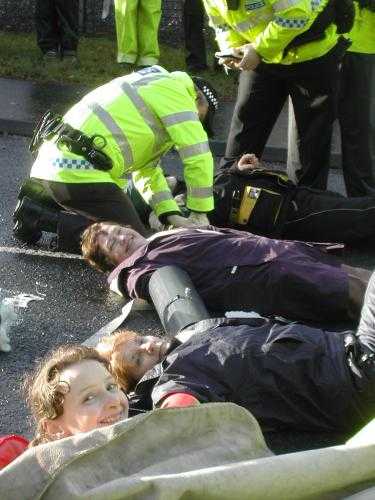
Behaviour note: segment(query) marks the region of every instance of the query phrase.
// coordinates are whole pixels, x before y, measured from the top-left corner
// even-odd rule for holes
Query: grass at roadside
[[[120,75],[124,74],[124,70],[116,61],[116,41],[110,37],[99,37],[81,38],[79,46],[79,62],[75,65],[64,61],[60,62],[47,63],[43,61],[35,40],[35,34],[23,33],[0,32],[0,77],[13,78],[43,82],[53,82],[79,84],[92,88]],[[235,98],[236,87],[233,75],[228,76],[222,71],[216,72],[212,70],[208,70],[199,74],[213,83],[223,99],[231,100]],[[185,70],[184,55],[183,49],[178,49],[162,44],[160,48],[161,55],[159,64],[170,70]],[[210,63],[213,59],[213,55],[211,51],[207,56]]]

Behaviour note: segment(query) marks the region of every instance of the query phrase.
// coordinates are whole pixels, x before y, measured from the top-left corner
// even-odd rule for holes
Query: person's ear
[[[197,91],[197,95],[196,99],[197,105],[201,105],[205,104],[206,100],[206,99],[202,91],[198,89]]]
[[[51,419],[45,418],[41,423],[43,430],[44,435],[48,437],[51,440],[56,440],[61,439],[68,436],[60,422],[59,419]]]

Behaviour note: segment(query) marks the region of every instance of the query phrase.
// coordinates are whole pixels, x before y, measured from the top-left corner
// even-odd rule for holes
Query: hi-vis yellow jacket
[[[184,165],[184,176],[187,186],[187,205],[192,211],[207,212],[213,209],[212,185],[213,181],[213,159],[209,147],[207,135],[198,117],[196,105],[196,91],[192,80],[185,72],[170,72],[159,66],[153,66],[134,73],[118,78],[96,89],[87,95],[67,112],[63,119],[66,123],[90,136],[98,134],[104,137],[107,143],[103,150],[111,159],[113,163],[112,169],[106,172],[95,169],[87,160],[68,151],[66,147],[57,147],[55,140],[45,141],[40,149],[31,171],[31,177],[66,183],[93,183],[106,182],[115,183],[122,189],[126,184],[126,176],[131,173],[136,187],[158,216],[172,212],[179,212],[179,208],[174,200],[159,164],[161,156],[175,146]]]
[[[227,0],[203,0],[211,25],[215,29],[217,41],[221,51],[249,43],[253,44],[254,48],[264,62],[269,63],[293,64],[317,58],[327,53],[337,42],[336,24],[331,24],[325,31],[325,35],[323,39],[307,43],[298,47],[292,48],[285,52],[285,48],[297,36],[308,30],[317,16],[327,4],[329,0],[239,0],[239,8],[235,10],[228,10]]]
[[[347,51],[365,54],[375,54],[375,13],[366,8],[360,8],[358,2],[354,2],[356,13],[353,28],[346,36],[352,41],[352,44]]]

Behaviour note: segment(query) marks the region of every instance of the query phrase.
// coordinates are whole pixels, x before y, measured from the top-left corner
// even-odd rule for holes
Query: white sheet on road
[[[373,499],[374,490],[364,491],[375,486],[375,437],[374,428],[362,432],[362,437],[352,439],[347,445],[277,456],[273,456],[266,446],[258,424],[246,410],[230,403],[217,403],[182,409],[156,410],[105,428],[30,449],[0,473],[1,500],[28,499],[87,499],[104,500],[127,499],[223,499],[227,500],[262,499],[331,499],[335,498]]]

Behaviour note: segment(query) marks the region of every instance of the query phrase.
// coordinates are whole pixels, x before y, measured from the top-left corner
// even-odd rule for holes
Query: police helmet
[[[197,88],[203,93],[207,100],[208,104],[208,110],[205,118],[203,122],[203,126],[209,137],[211,137],[214,135],[213,128],[213,121],[214,115],[218,108],[219,104],[218,96],[216,91],[211,84],[202,78],[193,76],[192,79]]]

